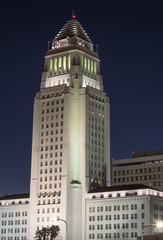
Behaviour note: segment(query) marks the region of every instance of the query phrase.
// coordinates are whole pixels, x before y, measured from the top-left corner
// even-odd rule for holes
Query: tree
[[[42,236],[42,234],[41,230],[37,230],[35,234],[35,236],[36,240],[41,240]]]
[[[59,226],[56,226],[52,225],[49,230],[50,236],[50,240],[51,240],[55,239],[58,235],[60,231]]]
[[[49,229],[47,228],[42,228],[41,230],[37,230],[35,234],[35,238],[38,240],[43,240],[41,239],[46,240],[46,237],[49,236],[50,232],[49,234]]]
[[[45,228],[42,228],[41,232],[43,239],[44,240],[46,240],[46,238],[49,234],[49,229],[44,227]]]

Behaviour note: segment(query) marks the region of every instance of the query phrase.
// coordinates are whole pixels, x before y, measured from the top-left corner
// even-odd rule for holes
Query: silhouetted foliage
[[[50,240],[51,240],[55,239],[58,235],[60,231],[59,226],[56,226],[52,225],[49,230],[50,236]]]
[[[35,234],[35,239],[38,240],[46,240],[46,237],[50,236],[50,240],[51,240],[55,239],[58,235],[60,230],[59,227],[60,226],[56,226],[52,225],[50,228],[45,228],[45,227],[40,230],[37,230]]]

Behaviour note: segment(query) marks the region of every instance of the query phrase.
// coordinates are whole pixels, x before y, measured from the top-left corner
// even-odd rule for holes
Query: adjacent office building
[[[1,197],[0,198],[0,240],[28,240],[29,238],[29,194],[17,194],[13,195],[5,195]]]
[[[112,162],[113,167],[112,172],[112,185],[122,185],[130,183],[131,184],[138,184],[142,183],[146,185],[151,186],[160,190],[163,190],[163,150],[158,150],[160,151],[149,151],[145,152],[133,153],[133,157],[128,159],[114,160]]]
[[[87,211],[86,220],[86,240],[93,239],[132,239],[136,240],[138,236],[141,236],[142,229],[143,225],[149,224],[153,224],[163,220],[163,192],[147,186],[143,185],[126,185],[122,186],[103,187],[96,190],[92,190],[87,194],[86,199],[86,213]],[[158,229],[154,226],[145,229],[145,234],[149,235],[162,233],[162,229]]]

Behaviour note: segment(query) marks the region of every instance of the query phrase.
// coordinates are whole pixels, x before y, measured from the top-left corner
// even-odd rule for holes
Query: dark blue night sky
[[[52,41],[67,20],[71,19],[72,8],[77,15],[77,19],[81,24],[94,44],[98,44],[99,53],[101,61],[101,72],[103,77],[104,89],[107,94],[110,98],[111,110],[111,157],[115,159],[127,158],[132,157],[132,152],[155,150],[163,149],[163,2],[156,0],[126,1],[118,0],[93,2],[87,1],[45,1],[6,1],[0,5],[0,67],[1,95],[0,108],[1,112],[0,125],[0,195],[7,193],[20,193],[29,192],[32,133],[33,105],[35,94],[39,91],[44,62],[44,56],[48,46],[48,40]]]

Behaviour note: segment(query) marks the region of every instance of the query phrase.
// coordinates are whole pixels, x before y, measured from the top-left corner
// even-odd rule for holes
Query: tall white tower
[[[66,224],[58,220],[63,218],[67,223],[69,240],[85,240],[85,196],[89,189],[95,188],[98,186],[110,186],[110,120],[109,99],[103,89],[102,77],[100,74],[100,62],[98,54],[93,51],[93,45],[90,39],[80,24],[75,18],[67,22],[53,41],[52,48],[46,52],[44,70],[42,76],[40,92],[36,94],[34,105],[33,134],[32,151],[31,177],[30,190],[30,240],[34,239],[36,230],[45,227],[59,224],[61,239],[66,240]],[[53,221],[54,217],[58,219],[57,224]]]

